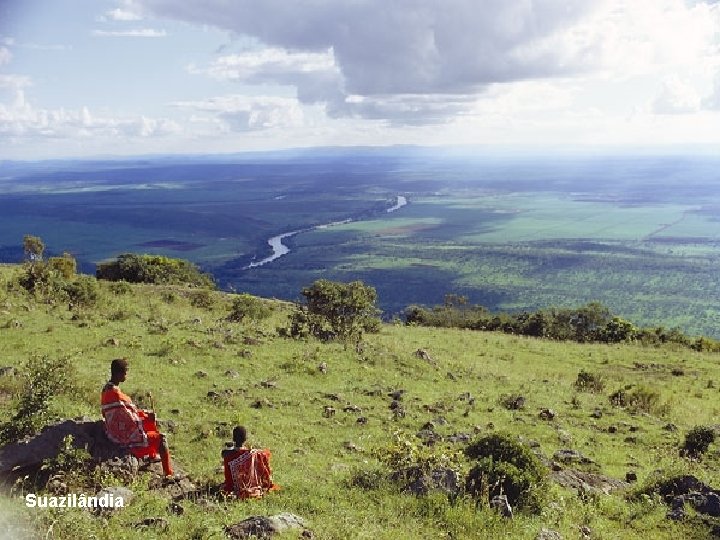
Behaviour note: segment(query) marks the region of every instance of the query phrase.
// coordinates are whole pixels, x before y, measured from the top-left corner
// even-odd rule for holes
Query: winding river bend
[[[259,267],[267,264],[289,253],[290,249],[287,245],[283,244],[283,240],[300,233],[318,229],[325,229],[337,225],[348,223],[353,219],[347,219],[345,220],[332,222],[315,226],[310,228],[300,229],[280,234],[272,237],[267,241],[272,250],[271,255],[258,261],[253,261],[243,269],[249,269]],[[402,196],[397,196],[396,203],[391,207],[386,209],[386,213],[391,213],[399,209],[408,204],[406,197]]]

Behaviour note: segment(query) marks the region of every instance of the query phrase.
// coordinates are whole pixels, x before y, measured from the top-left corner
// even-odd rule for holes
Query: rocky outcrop
[[[225,527],[225,532],[228,537],[233,540],[239,540],[253,538],[265,540],[269,539],[275,535],[291,529],[302,529],[305,533],[305,522],[301,517],[288,513],[283,513],[273,516],[252,516],[236,524]],[[312,535],[303,534],[304,537],[312,537]]]

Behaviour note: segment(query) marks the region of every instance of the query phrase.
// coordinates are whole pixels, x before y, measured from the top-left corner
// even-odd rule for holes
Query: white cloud
[[[181,129],[177,123],[168,119],[140,117],[113,117],[93,115],[87,107],[75,110],[61,108],[52,110],[34,107],[26,100],[22,90],[18,90],[13,104],[0,104],[0,139],[35,138],[48,138],[63,139],[116,137],[139,138],[161,137],[179,133]]]
[[[209,66],[193,69],[215,77],[251,83],[273,83],[295,86],[301,103],[326,103],[329,115],[388,119],[392,123],[435,123],[471,107],[475,96],[484,94],[493,83],[559,78],[580,80],[594,74],[610,77],[635,77],[648,73],[666,78],[679,70],[701,70],[717,61],[720,26],[720,5],[699,2],[689,5],[682,0],[533,0],[509,2],[505,0],[445,0],[325,2],[314,0],[237,0],[230,2],[223,0],[136,0],[134,4],[157,14],[197,24],[208,24],[259,40],[267,49],[220,57]]]
[[[220,120],[227,131],[250,131],[268,129],[280,127],[295,127],[303,124],[304,118],[302,108],[296,99],[288,98],[264,96],[251,97],[242,95],[229,95],[197,101],[176,102],[172,104],[177,107],[212,114],[214,118]]]
[[[701,98],[693,86],[685,82],[674,76],[664,81],[663,86],[660,92],[655,98],[652,104],[652,110],[657,114],[681,114],[697,112],[700,108],[701,104]]]
[[[141,29],[136,29],[117,31],[93,30],[91,35],[99,37],[134,37],[153,38],[166,37],[167,33],[164,29],[156,30],[158,29],[143,28]]]
[[[12,55],[9,49],[5,47],[0,47],[0,66],[1,66],[10,62],[12,58]]]
[[[17,89],[23,88],[31,85],[31,79],[26,76],[14,74],[0,74],[0,88],[16,90]]]
[[[120,8],[117,8],[106,12],[106,17],[111,20],[120,21],[135,21],[142,20],[143,17],[138,13],[134,11]]]

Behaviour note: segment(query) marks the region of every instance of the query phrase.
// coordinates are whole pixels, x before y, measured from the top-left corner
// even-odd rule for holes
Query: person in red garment
[[[172,476],[173,472],[169,450],[164,435],[159,433],[155,419],[155,413],[137,408],[129,397],[120,390],[119,384],[125,381],[128,373],[128,361],[123,358],[112,360],[111,365],[111,378],[102,390],[101,399],[101,406],[107,435],[110,440],[128,449],[136,457],[154,459],[159,455],[161,459],[163,471],[166,476]]]
[[[234,447],[223,450],[221,454],[223,459],[225,480],[224,491],[229,494],[235,494],[239,499],[254,498],[262,498],[268,491],[280,489],[272,482],[272,473],[269,463],[271,455],[270,451],[266,449],[250,449],[245,447],[247,436],[246,428],[242,426],[236,426],[233,430],[233,437]]]

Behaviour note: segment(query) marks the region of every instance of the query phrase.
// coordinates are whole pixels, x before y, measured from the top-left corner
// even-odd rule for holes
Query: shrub
[[[124,295],[130,293],[132,290],[132,286],[127,282],[122,280],[120,281],[110,282],[109,288],[112,293],[116,295]]]
[[[336,338],[342,341],[360,340],[364,332],[373,332],[379,329],[379,311],[376,306],[377,296],[376,290],[360,281],[348,283],[335,282],[327,280],[319,280],[301,291],[306,300],[306,305],[300,306],[292,317],[290,334],[299,338],[305,329],[316,338],[326,341]]]
[[[687,433],[683,444],[681,448],[681,454],[690,457],[699,457],[706,453],[709,447],[715,440],[716,435],[714,429],[708,426],[696,426]]]
[[[272,311],[264,301],[258,298],[248,294],[242,294],[234,298],[230,313],[227,317],[227,320],[239,322],[247,318],[254,320],[261,320],[267,318],[271,315]]]
[[[26,374],[22,392],[15,413],[11,419],[0,426],[0,444],[14,442],[26,436],[33,435],[46,425],[58,418],[51,410],[51,401],[59,394],[67,392],[71,388],[72,372],[66,359],[52,359],[44,356],[30,358],[24,370]]]
[[[661,405],[661,398],[660,393],[645,386],[639,386],[635,389],[629,388],[624,388],[618,390],[609,396],[610,403],[614,406],[626,408],[635,413],[642,412],[650,414],[662,414],[666,412],[666,405]]]
[[[188,294],[188,297],[191,305],[194,307],[206,309],[211,309],[215,303],[215,299],[212,292],[206,289],[201,290],[193,291]]]
[[[208,288],[215,288],[215,284],[209,275],[201,272],[194,264],[187,260],[147,254],[140,255],[127,253],[120,255],[116,260],[97,265],[96,278],[112,281],[123,280],[132,283],[141,283],[187,285]]]
[[[602,392],[605,386],[604,378],[599,374],[588,372],[582,369],[578,374],[577,378],[575,382],[575,386],[578,391],[584,391],[596,393]]]
[[[542,492],[547,474],[547,470],[532,450],[508,434],[493,434],[473,442],[465,449],[465,453],[469,458],[478,461],[466,476],[466,490],[478,500],[489,500],[498,495],[505,495],[511,505],[533,512],[540,511],[543,501]]]
[[[82,275],[77,277],[77,279],[69,283],[63,284],[63,289],[67,295],[69,300],[73,305],[86,306],[91,306],[96,304],[100,294],[100,290],[97,281],[94,277]]]

